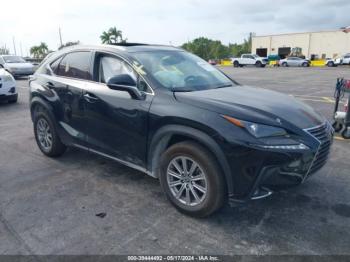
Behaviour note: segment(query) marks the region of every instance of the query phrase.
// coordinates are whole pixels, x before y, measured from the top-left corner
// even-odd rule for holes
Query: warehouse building
[[[295,33],[260,36],[252,36],[252,52],[260,56],[265,57],[269,55],[278,55],[282,58],[289,55],[294,48],[301,48],[301,52],[306,58],[313,59],[335,58],[350,52],[350,33],[346,33],[347,30],[338,29],[340,30],[313,32]]]

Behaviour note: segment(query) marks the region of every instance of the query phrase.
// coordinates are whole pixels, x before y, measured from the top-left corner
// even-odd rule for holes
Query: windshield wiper
[[[174,92],[190,92],[195,91],[193,89],[179,88],[172,88],[171,90]]]
[[[230,87],[234,85],[231,84],[227,84],[223,85],[216,87],[216,89],[221,88]]]

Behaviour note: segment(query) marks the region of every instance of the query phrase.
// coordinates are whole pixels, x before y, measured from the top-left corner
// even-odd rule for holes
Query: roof
[[[336,29],[332,30],[316,31],[303,32],[285,33],[276,34],[264,35],[253,36],[252,38],[264,37],[277,36],[291,35],[304,34],[321,33],[326,33],[339,32],[343,32],[343,30],[341,29]]]
[[[105,45],[107,44],[95,45],[76,45],[67,47],[62,49],[62,50],[75,49],[82,49],[80,48],[89,49],[100,49],[111,50],[113,49],[118,51],[131,53],[134,52],[142,52],[162,50],[173,51],[178,51],[183,49],[175,47],[174,46],[160,45],[153,44],[133,43],[121,43],[119,44],[113,44]]]

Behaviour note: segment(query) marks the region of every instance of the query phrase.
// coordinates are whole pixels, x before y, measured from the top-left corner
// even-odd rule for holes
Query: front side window
[[[174,91],[191,91],[211,89],[229,86],[232,86],[234,83],[216,68],[200,58],[192,54],[182,51],[172,51],[167,50],[163,51],[141,52],[132,53],[138,65],[140,63],[145,75],[161,85],[161,86]]]
[[[68,53],[61,61],[56,71],[56,75],[62,76],[81,79],[90,80],[92,80],[92,77],[90,73],[90,67],[91,53],[87,51],[82,51],[78,52]]]
[[[98,72],[97,76],[98,78],[98,82],[103,83],[107,83],[111,77],[123,74],[128,74],[135,82],[138,89],[145,92],[150,92],[150,89],[145,81],[140,77],[138,75],[132,67],[128,63],[123,60],[111,55],[106,54],[98,55],[98,66],[97,64]]]
[[[99,82],[103,83],[107,83],[110,78],[121,74],[126,74],[130,75],[134,80],[136,84],[137,80],[137,75],[133,69],[124,61],[115,57],[107,55],[104,55],[100,57],[99,62]]]

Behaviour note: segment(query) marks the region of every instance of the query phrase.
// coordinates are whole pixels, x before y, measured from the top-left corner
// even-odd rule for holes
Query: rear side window
[[[57,75],[62,76],[68,77],[88,80],[92,80],[92,75],[91,77],[90,69],[91,53],[87,51],[82,51],[80,52],[75,52],[67,54],[61,61],[59,64],[57,69],[55,70],[52,68],[56,73]]]
[[[57,73],[58,68],[59,64],[62,59],[62,57],[59,58],[55,60],[55,61],[50,64],[50,66],[51,70],[55,73]]]

